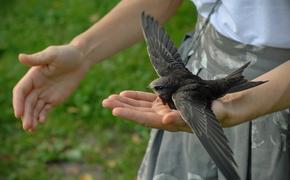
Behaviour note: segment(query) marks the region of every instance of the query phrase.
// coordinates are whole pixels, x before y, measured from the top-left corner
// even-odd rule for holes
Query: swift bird
[[[233,153],[228,143],[228,141],[219,122],[216,118],[211,109],[212,101],[223,96],[228,93],[237,92],[257,86],[266,82],[266,81],[249,82],[242,74],[244,70],[251,63],[249,62],[244,65],[224,78],[213,80],[205,80],[196,75],[192,74],[185,66],[182,61],[181,57],[173,43],[158,22],[151,16],[147,15],[143,12],[141,16],[143,34],[147,44],[147,49],[152,65],[160,78],[153,81],[149,85],[152,90],[157,94],[164,104],[166,104],[172,109],[177,109],[180,113],[183,119],[196,135],[205,149],[226,178],[230,180],[239,180],[240,178],[237,172],[237,163],[233,157]]]

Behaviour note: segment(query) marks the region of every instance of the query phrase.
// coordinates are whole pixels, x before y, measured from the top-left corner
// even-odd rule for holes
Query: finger
[[[155,112],[152,108],[142,107],[138,107],[132,106],[130,105],[117,100],[111,99],[105,99],[104,101],[103,99],[102,105],[103,107],[113,109],[119,107],[129,108],[134,109],[139,111],[148,112]]]
[[[38,99],[35,104],[34,108],[33,109],[32,125],[32,129],[31,127],[30,131],[34,131],[36,128],[39,121],[38,120],[39,114],[40,112],[43,108],[45,104],[45,102],[43,100],[39,99]]]
[[[121,91],[120,95],[123,96],[137,100],[149,101],[150,102],[154,101],[157,97],[158,96],[152,93],[140,91],[137,91],[127,90],[122,92]]]
[[[113,113],[114,116],[117,116],[122,118],[131,120],[143,126],[147,127],[163,129],[164,128],[162,125],[162,116],[155,113],[147,112],[141,112],[133,109],[127,108],[115,108],[112,113]]]
[[[123,96],[117,95],[110,95],[108,99],[116,100],[132,106],[139,107],[152,107],[152,103],[148,102],[149,101],[137,100]]]
[[[44,123],[47,117],[47,115],[51,109],[53,107],[49,104],[46,104],[42,110],[41,111],[39,115],[39,122]]]
[[[36,91],[34,91],[30,93],[27,97],[25,101],[23,120],[23,129],[27,130],[33,128],[33,111],[36,104],[36,103],[38,96],[38,92]]]
[[[27,73],[26,76],[20,80],[16,86],[14,87],[13,92],[13,98],[12,98],[14,113],[15,117],[18,118],[22,117],[24,112],[24,105],[25,99],[27,95],[31,90],[33,87],[33,83],[31,79],[27,78]]]
[[[47,48],[42,51],[32,54],[19,54],[18,58],[21,63],[31,66],[35,66],[49,64],[56,56],[57,52],[57,48],[52,46]]]
[[[39,122],[39,116],[41,111],[44,107],[45,106],[45,102],[43,100],[39,99],[37,102],[37,103],[34,110],[33,118],[33,122],[37,123],[38,120]]]

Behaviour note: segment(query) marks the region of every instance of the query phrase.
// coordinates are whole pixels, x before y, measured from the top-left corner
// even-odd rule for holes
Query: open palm
[[[164,105],[159,97],[152,93],[137,91],[124,91],[117,95],[112,95],[103,101],[103,106],[112,109],[113,115],[123,118],[131,120],[146,127],[168,130],[169,131],[181,131],[192,132],[190,128],[187,125],[182,119],[178,111],[170,109],[167,105]]]
[[[80,66],[81,58],[81,53],[75,48],[68,45],[60,46],[51,47],[32,55],[20,55],[19,60],[23,63],[32,66],[29,70],[17,84],[13,91],[13,104],[15,116],[22,119],[23,128],[26,130],[34,130],[38,122],[44,122],[47,114],[51,109],[51,108],[64,101],[72,92],[77,86],[87,70],[84,65]]]

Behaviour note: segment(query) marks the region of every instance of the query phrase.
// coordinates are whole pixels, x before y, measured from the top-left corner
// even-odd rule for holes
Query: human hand
[[[170,109],[167,105],[163,105],[161,99],[154,94],[146,92],[138,91],[131,91],[130,90],[121,92],[119,95],[112,95],[107,98],[103,100],[103,107],[112,109],[112,115],[131,120],[143,126],[153,128],[161,129],[174,132],[177,131],[192,132],[192,131],[182,118],[177,110]],[[213,112],[220,121],[223,127],[229,127],[235,125],[227,120],[226,110],[224,109],[223,101],[215,100],[212,105]]]
[[[189,127],[182,119],[178,111],[170,109],[167,105],[163,105],[161,99],[154,94],[146,92],[138,91],[124,91],[117,95],[112,95],[107,98],[103,100],[103,107],[112,109],[112,115],[131,120],[146,127],[161,129],[169,131],[179,131],[192,132]]]
[[[89,65],[85,63],[81,51],[77,48],[71,45],[65,45],[61,46],[51,46],[40,52],[31,55],[21,54],[19,56],[19,61],[24,64],[31,66],[29,70],[22,78],[13,89],[13,103],[14,113],[17,118],[21,118],[22,120],[23,129],[28,130],[34,130],[39,122],[44,123],[47,116],[47,113],[55,106],[64,101],[78,85],[80,81],[89,68]]]

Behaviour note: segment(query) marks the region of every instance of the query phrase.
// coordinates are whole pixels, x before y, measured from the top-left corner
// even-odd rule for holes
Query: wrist
[[[94,61],[92,59],[89,54],[89,48],[88,44],[85,40],[78,36],[79,37],[74,38],[69,44],[71,46],[75,48],[81,55],[81,59],[84,65],[88,67],[89,68],[94,65]]]
[[[229,117],[229,115],[228,108],[227,110],[224,103],[221,99],[217,99],[212,102],[212,107],[211,107],[213,112],[215,115],[218,121],[221,123],[222,127],[228,127],[228,124],[225,122],[230,122],[228,121]]]
[[[67,47],[68,53],[71,57],[66,57],[72,61],[71,63],[75,65],[72,66],[75,66],[78,72],[84,75],[85,74],[87,73],[92,65],[87,59],[84,54],[83,49],[82,51],[82,46],[79,45],[81,44],[72,43],[72,42],[65,45]]]
[[[217,118],[220,122],[223,127],[231,127],[242,123],[247,120],[246,116],[247,111],[246,113],[241,106],[239,109],[239,106],[240,102],[244,100],[247,95],[246,91],[237,93],[229,94],[228,94],[212,102],[212,109]]]

